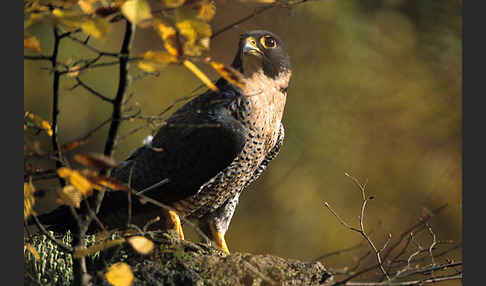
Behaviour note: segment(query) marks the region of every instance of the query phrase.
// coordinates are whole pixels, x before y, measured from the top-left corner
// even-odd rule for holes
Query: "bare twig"
[[[248,15],[222,28],[218,30],[212,34],[211,39],[212,39],[233,28],[259,15],[276,7],[292,8],[293,7],[306,2],[311,2],[311,0],[299,0],[297,1],[290,1],[287,3],[282,5],[278,5],[274,4],[258,8]],[[313,0],[316,1],[320,1],[318,0]]]
[[[51,56],[41,55],[37,56],[29,55],[24,55],[24,59],[27,60],[41,60],[52,61],[52,57]]]
[[[398,282],[387,282],[389,281],[381,282],[348,282],[343,285],[356,286],[383,286],[387,285],[392,286],[409,286],[422,285],[431,283],[435,283],[443,281],[452,280],[462,280],[463,277],[462,272],[461,274],[455,275],[449,275],[421,280],[408,281]]]
[[[56,25],[54,28],[54,46],[52,54],[50,58],[52,68],[54,69],[53,86],[53,95],[52,118],[51,126],[52,132],[51,141],[54,154],[59,158],[56,162],[56,169],[60,168],[64,165],[61,151],[59,147],[58,138],[58,132],[57,127],[59,111],[59,94],[60,78],[61,74],[56,70],[58,53],[60,44],[62,38]],[[65,180],[59,177],[59,179],[61,186],[65,186]]]
[[[380,269],[385,276],[389,279],[389,276],[383,265],[380,250],[378,250],[369,236],[366,232],[364,228],[364,217],[365,209],[368,201],[374,198],[366,196],[365,187],[366,185],[361,184],[356,178],[346,173],[344,174],[351,179],[356,185],[360,189],[362,196],[362,204],[360,218],[360,227],[359,229],[352,226],[342,220],[335,211],[331,208],[327,202],[324,203],[331,213],[337,218],[339,222],[347,228],[351,230],[359,233],[368,243],[375,253],[378,263]],[[389,242],[389,239],[383,248],[384,249]]]
[[[78,86],[80,86],[92,94],[105,101],[112,103],[114,102],[114,100],[103,95],[84,83],[79,77],[76,77],[77,84],[72,88],[74,88]]]
[[[339,255],[343,253],[358,249],[362,247],[363,247],[364,244],[362,240],[359,244],[346,248],[339,250],[330,252],[322,255],[314,259],[313,261],[320,261],[324,259],[332,256]]]

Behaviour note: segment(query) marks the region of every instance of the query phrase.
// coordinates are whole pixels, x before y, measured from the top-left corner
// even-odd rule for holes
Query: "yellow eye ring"
[[[268,49],[269,48],[274,48],[278,45],[277,44],[276,40],[272,37],[267,35],[260,38],[260,42],[263,47]]]

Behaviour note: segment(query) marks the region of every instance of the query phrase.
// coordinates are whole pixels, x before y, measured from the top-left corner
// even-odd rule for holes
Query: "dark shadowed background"
[[[431,220],[431,225],[440,240],[462,241],[462,156],[461,152],[462,114],[462,1],[445,0],[411,1],[391,0],[357,1],[330,0],[302,4],[291,10],[283,8],[272,9],[216,37],[211,43],[211,54],[213,59],[229,64],[234,56],[239,34],[251,29],[266,29],[279,35],[288,44],[293,70],[284,119],[286,138],[283,149],[261,178],[243,193],[227,236],[230,251],[268,253],[309,261],[325,253],[357,244],[361,238],[341,225],[323,205],[326,200],[346,222],[358,226],[362,195],[345,173],[351,174],[367,185],[367,193],[375,197],[368,205],[364,224],[380,248],[389,233],[397,236],[421,216],[446,203],[447,208]],[[128,106],[140,105],[143,115],[155,115],[180,98],[188,95],[202,83],[183,67],[169,66],[156,77],[149,76],[134,80],[129,90],[133,96]],[[111,106],[81,89],[69,90],[76,82],[64,76],[61,83],[59,129],[60,142],[65,143],[80,137],[111,116]],[[24,108],[50,120],[52,93],[52,76],[41,67],[50,67],[48,62],[24,61]],[[252,12],[255,5],[230,1],[217,1],[217,14],[211,24],[214,31]],[[116,67],[96,69],[81,75],[82,79],[104,95],[114,97],[118,76]],[[163,43],[153,29],[137,29],[133,47],[133,56],[151,49],[160,50]],[[118,142],[115,157],[117,161],[123,160],[153,129],[145,128]],[[118,52],[124,24],[117,24],[103,43],[92,39],[90,43],[104,50]],[[79,44],[66,40],[61,43],[60,58],[94,56]],[[46,25],[35,25],[30,31],[39,38],[43,49],[49,54],[53,43],[52,32]],[[90,142],[75,151],[102,152],[107,133],[107,127],[98,132]],[[335,257],[325,262],[337,267],[351,264],[355,252]],[[121,138],[146,122],[136,120],[124,122],[120,133]],[[130,73],[135,77],[143,73],[132,63]],[[216,80],[216,74],[200,62],[200,67]],[[47,137],[38,136],[42,146],[49,146]],[[52,184],[45,182],[37,188],[54,189]],[[38,207],[49,207],[49,195]],[[185,227],[190,239],[198,239],[190,229]],[[423,245],[430,246],[430,237],[424,236]],[[458,259],[462,256],[458,250],[449,257]]]

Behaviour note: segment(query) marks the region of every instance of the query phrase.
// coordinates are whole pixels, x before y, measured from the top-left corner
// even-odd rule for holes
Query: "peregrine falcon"
[[[269,31],[255,30],[240,35],[238,50],[231,66],[242,74],[245,84],[241,87],[232,84],[222,77],[215,83],[220,92],[208,91],[194,98],[172,114],[154,136],[150,143],[137,149],[111,173],[112,177],[128,183],[134,190],[143,191],[146,196],[172,207],[173,211],[163,211],[158,207],[149,203],[143,204],[135,199],[131,199],[132,223],[139,224],[147,223],[147,216],[165,213],[167,227],[176,230],[180,238],[184,238],[180,217],[197,222],[199,226],[220,248],[229,253],[224,237],[236,208],[241,192],[263,172],[271,160],[278,154],[284,139],[284,127],[281,123],[291,74],[290,62],[285,45],[279,37]],[[100,220],[109,227],[120,227],[127,223],[128,203],[126,192],[106,192],[99,214]]]

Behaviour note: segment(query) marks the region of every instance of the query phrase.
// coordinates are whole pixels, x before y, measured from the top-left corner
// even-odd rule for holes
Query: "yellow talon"
[[[213,238],[214,241],[216,242],[217,246],[221,248],[225,253],[230,254],[230,252],[228,248],[224,238],[224,234],[221,233],[217,231],[215,226],[213,223],[209,223],[209,225]]]
[[[166,225],[168,229],[172,229],[176,231],[179,236],[180,240],[184,240],[184,235],[181,222],[179,217],[177,213],[175,211],[169,210],[168,213],[167,221]]]

